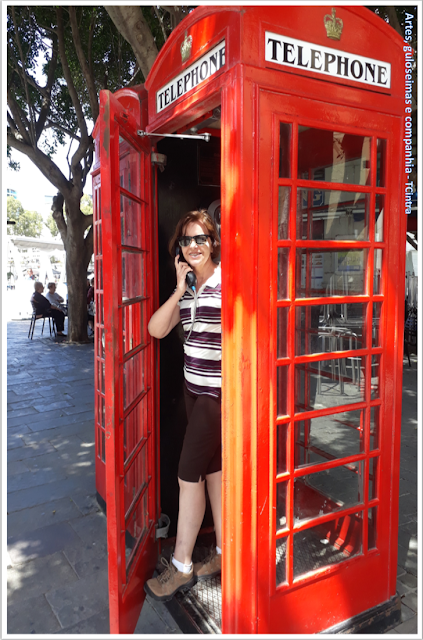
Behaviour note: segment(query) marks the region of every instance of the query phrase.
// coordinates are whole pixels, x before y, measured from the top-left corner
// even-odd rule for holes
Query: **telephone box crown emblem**
[[[336,12],[335,8],[332,8],[332,15],[326,14],[324,17],[324,23],[326,28],[327,36],[328,38],[336,40],[340,40],[342,32],[343,27],[343,23],[342,19],[336,17]]]
[[[180,48],[181,54],[182,63],[184,63],[190,57],[192,46],[192,35],[188,36],[186,31],[185,33],[185,37]]]

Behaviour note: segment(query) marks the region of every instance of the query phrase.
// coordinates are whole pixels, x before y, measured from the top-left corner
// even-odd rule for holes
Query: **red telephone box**
[[[396,584],[406,218],[404,212],[404,42],[388,25],[364,7],[281,6],[198,7],[176,28],[161,51],[143,87],[101,94],[100,116],[95,129],[97,163],[94,169],[96,296],[96,403],[97,491],[107,506],[111,633],[133,632],[142,605],[144,580],[152,574],[159,551],[156,531],[161,512],[177,508],[177,441],[184,427],[179,372],[182,352],[177,329],[158,345],[145,330],[150,316],[173,290],[172,264],[164,249],[179,217],[189,210],[221,199],[222,331],[223,541],[220,618],[214,629],[224,633],[285,634],[374,630],[376,621],[386,629],[400,613]],[[208,133],[210,142],[193,137]]]

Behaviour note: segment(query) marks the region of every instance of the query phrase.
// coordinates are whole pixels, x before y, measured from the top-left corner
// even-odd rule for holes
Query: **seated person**
[[[87,306],[88,314],[87,312],[88,324],[89,328],[91,331],[91,333],[94,333],[94,317],[93,313],[94,305],[94,278],[91,279],[91,284],[87,292]]]
[[[66,305],[63,304],[64,300],[56,291],[56,284],[53,282],[49,282],[47,286],[48,291],[46,292],[45,296],[50,303],[50,304],[55,306],[62,310],[66,314],[67,310]]]
[[[44,288],[43,283],[36,281],[34,284],[34,292],[31,298],[31,303],[37,315],[49,316],[54,318],[56,324],[58,336],[67,337],[63,332],[64,326],[64,319],[65,317],[63,311],[58,308],[57,305],[52,305],[46,297],[42,295]]]

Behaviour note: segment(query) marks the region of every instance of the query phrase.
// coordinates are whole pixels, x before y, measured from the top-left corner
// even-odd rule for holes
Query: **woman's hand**
[[[177,285],[176,288],[181,298],[186,291],[187,287],[186,279],[186,275],[189,271],[193,271],[192,267],[188,263],[184,261],[180,261],[180,255],[175,256],[175,265],[177,281]]]

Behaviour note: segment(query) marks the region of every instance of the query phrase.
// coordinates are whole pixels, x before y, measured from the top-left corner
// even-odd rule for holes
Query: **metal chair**
[[[55,336],[57,334],[55,322],[54,318],[48,315],[42,314],[37,313],[37,312],[32,304],[33,308],[33,313],[31,318],[29,330],[28,334],[28,338],[32,340],[35,327],[35,324],[37,320],[43,319],[43,324],[42,328],[41,335],[43,335],[44,327],[45,323],[45,319],[48,318],[49,324],[50,336],[52,336],[52,332]]]

